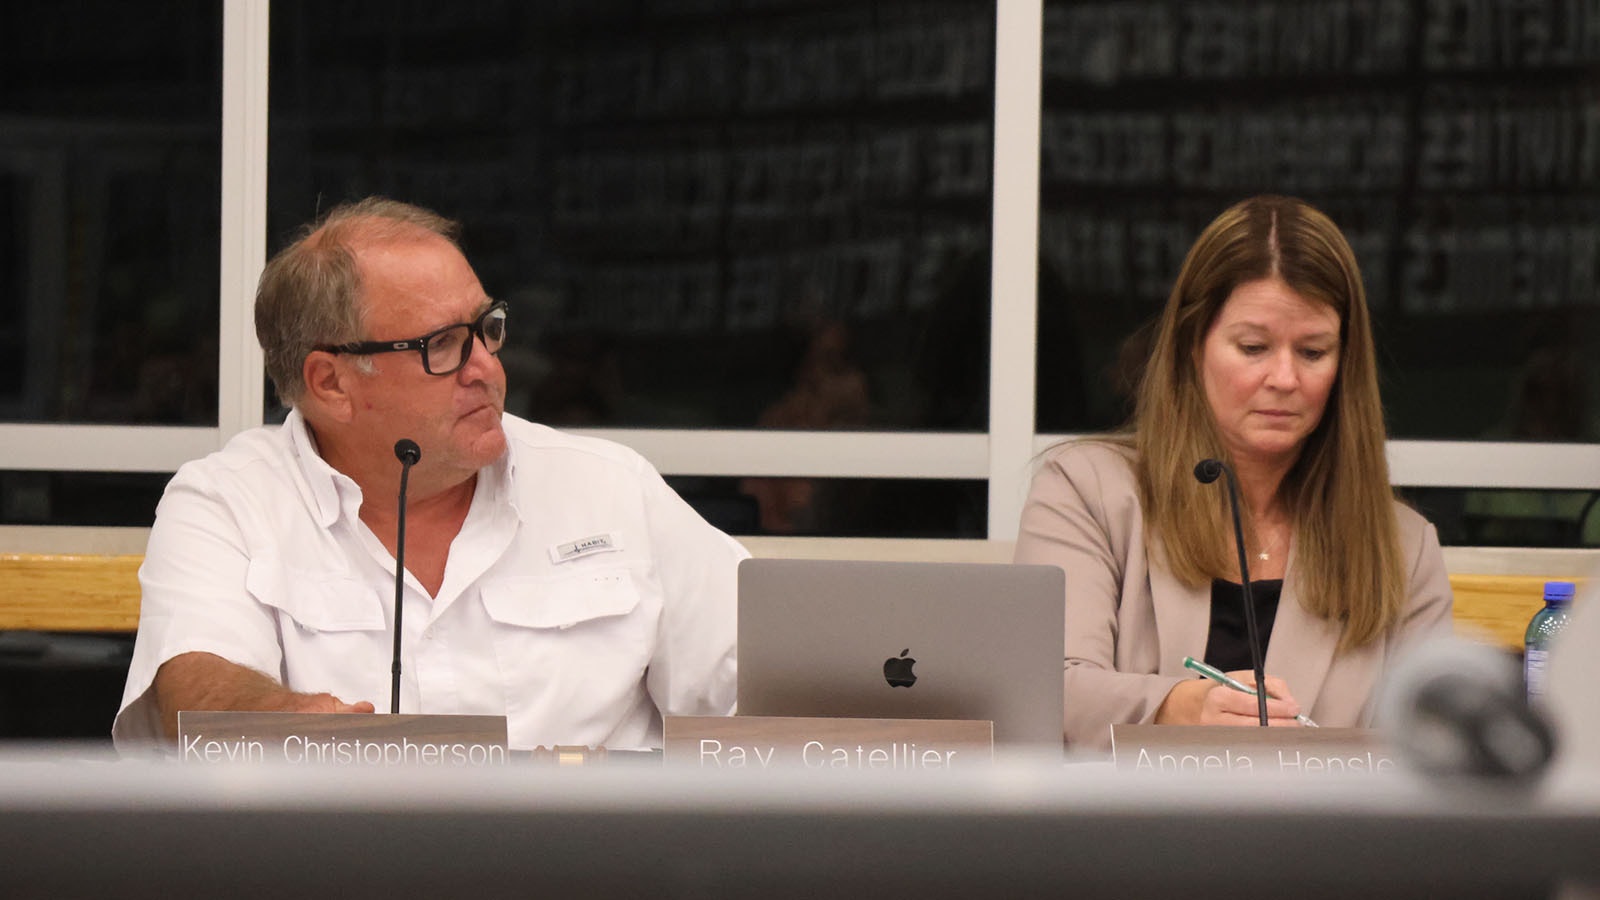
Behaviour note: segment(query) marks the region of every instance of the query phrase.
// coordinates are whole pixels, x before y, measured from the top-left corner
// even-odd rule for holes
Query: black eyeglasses
[[[414,339],[399,341],[363,341],[332,345],[318,345],[313,349],[333,353],[364,355],[395,351],[416,350],[420,352],[425,371],[433,375],[449,375],[463,367],[471,355],[474,336],[483,343],[490,354],[497,354],[505,342],[506,332],[507,302],[498,300],[472,322],[448,326]]]

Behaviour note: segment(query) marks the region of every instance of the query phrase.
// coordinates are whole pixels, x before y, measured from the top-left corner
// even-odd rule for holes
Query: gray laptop
[[[1061,750],[1063,718],[1064,573],[1058,567],[1029,565],[750,559],[741,562],[738,575],[738,713],[744,715],[956,719],[991,719],[997,747]]]

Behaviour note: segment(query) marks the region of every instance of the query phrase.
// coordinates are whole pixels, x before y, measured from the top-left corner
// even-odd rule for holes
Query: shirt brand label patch
[[[619,542],[612,534],[601,534],[550,547],[551,562],[558,564],[597,553],[608,552],[620,549]]]

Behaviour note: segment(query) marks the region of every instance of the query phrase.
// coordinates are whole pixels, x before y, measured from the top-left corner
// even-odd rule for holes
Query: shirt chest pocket
[[[311,633],[324,633],[386,631],[387,623],[382,597],[369,585],[340,573],[321,573],[297,570],[272,560],[259,560],[250,562],[246,575],[246,588],[257,601],[280,612],[302,630]]]
[[[629,616],[640,605],[640,595],[627,569],[619,568],[596,569],[560,576],[536,576],[502,579],[482,585],[481,594],[488,616],[502,626],[541,630],[566,630],[590,623],[599,624]]]

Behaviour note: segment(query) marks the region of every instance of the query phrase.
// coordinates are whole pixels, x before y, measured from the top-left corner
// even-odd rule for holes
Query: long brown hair
[[[1367,303],[1355,255],[1332,220],[1299,199],[1269,195],[1249,198],[1225,210],[1201,234],[1188,253],[1160,319],[1150,359],[1139,386],[1132,428],[1139,488],[1148,528],[1161,536],[1173,574],[1190,586],[1235,574],[1223,491],[1200,485],[1191,473],[1197,460],[1209,457],[1227,458],[1197,372],[1203,340],[1224,304],[1237,286],[1275,275],[1301,296],[1335,310],[1341,323],[1339,370],[1324,413],[1278,491],[1295,527],[1295,587],[1305,609],[1324,619],[1345,622],[1341,648],[1361,647],[1396,624],[1407,592],[1385,454],[1385,431]]]

